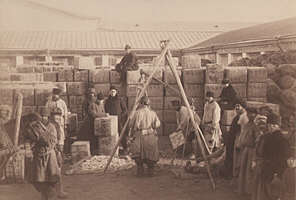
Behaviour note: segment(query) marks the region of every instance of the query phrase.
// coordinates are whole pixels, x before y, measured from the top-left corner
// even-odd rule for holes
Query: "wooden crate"
[[[163,79],[166,83],[171,84],[177,84],[177,82],[173,74],[170,69],[166,69],[163,74]],[[179,75],[181,81],[182,70],[181,72],[181,70],[177,70],[178,75]]]
[[[111,70],[110,72],[109,70],[110,82],[112,84],[119,84],[120,82],[120,73],[116,72],[118,71]]]
[[[0,104],[3,105],[3,104],[7,105],[11,105],[13,104],[14,90],[9,88],[1,88],[1,85],[0,88]]]
[[[106,84],[110,82],[110,71],[108,70],[103,70],[99,69],[97,70],[93,70],[89,71],[89,81],[93,83],[97,83]]]
[[[72,162],[76,162],[80,160],[90,156],[90,145],[88,141],[75,141],[71,146],[71,150]]]
[[[48,100],[52,95],[52,89],[50,88],[35,88],[35,105],[38,106],[44,106]]]
[[[248,67],[248,82],[256,83],[261,82],[266,82],[267,78],[267,69],[264,67]]]
[[[267,102],[267,98],[262,97],[264,98],[262,98],[250,97],[249,98],[248,96],[247,101],[253,101],[266,103]]]
[[[231,83],[246,83],[247,81],[247,68],[245,67],[226,67],[224,70],[225,73],[225,77],[229,79]]]
[[[35,71],[33,66],[17,66],[16,68],[16,72],[19,73],[34,73]]]
[[[43,72],[43,77],[44,81],[55,82],[57,81],[58,73],[56,72],[45,72],[44,74]]]
[[[246,98],[247,96],[247,84],[245,83],[234,83],[236,84],[232,84],[232,85],[235,90],[237,94],[240,98]]]
[[[0,81],[10,81],[11,80],[11,76],[10,72],[5,72],[1,71],[0,74]]]
[[[82,121],[84,116],[83,115],[83,109],[82,105],[70,105],[69,108],[70,112],[73,113],[77,114],[78,120],[81,121]]]
[[[141,78],[140,74],[140,70],[136,70],[138,71],[127,71],[126,82],[128,84],[137,84],[139,83],[139,79]]]
[[[176,111],[174,110],[163,110],[163,117],[164,115],[163,120],[163,122],[166,123],[177,123],[176,115]]]
[[[116,145],[118,141],[119,137],[118,135],[114,135],[107,137],[103,137],[99,138],[98,143],[98,153],[101,155],[111,155],[112,152]],[[119,150],[118,147],[114,155],[117,156],[118,156],[118,152]]]
[[[185,139],[183,134],[180,130],[179,132],[174,132],[169,135],[169,138],[173,149],[176,149],[185,143]]]
[[[181,59],[181,64],[182,68],[200,68],[201,66],[201,57],[197,54],[193,54],[195,55],[183,55]]]
[[[223,68],[215,67],[208,67],[207,69],[206,67],[205,78],[205,83],[208,84],[221,84],[223,79],[224,79],[224,70]]]
[[[247,90],[247,97],[263,97],[263,98],[267,96],[267,84],[265,83],[248,83]]]
[[[79,69],[94,69],[95,67],[94,58],[89,56],[75,56],[74,59],[74,66]]]
[[[87,83],[81,82],[67,82],[67,94],[70,95],[85,95],[87,90]]]
[[[74,80],[74,74],[73,70],[62,70],[64,71],[60,71],[58,74],[58,81],[61,82],[73,82]]]
[[[26,106],[34,106],[35,104],[35,97],[34,90],[33,86],[18,86],[15,88],[15,92],[14,99],[16,99],[16,93],[21,93],[23,96],[23,105]]]
[[[246,104],[247,107],[256,108],[254,109],[259,109],[260,107],[267,106],[270,108],[271,108],[271,109],[275,114],[280,115],[280,106],[277,104],[268,103],[260,102],[251,101],[247,101]]]
[[[43,81],[43,74],[41,73],[10,73],[10,80],[13,81],[17,81],[34,82]]]
[[[185,92],[187,96],[194,97],[198,97],[203,98],[204,96],[204,87],[203,85],[193,84],[185,84],[184,87]]]
[[[135,84],[131,85],[127,85],[126,88],[126,96],[130,97],[131,96],[136,96],[137,94],[138,88],[142,88],[140,87],[142,86]]]
[[[198,68],[194,69],[186,69],[182,70],[183,83],[186,84],[204,84],[205,80],[205,72],[206,70],[201,68]]]
[[[5,173],[6,181],[9,183],[24,183],[25,179],[25,154],[24,150],[22,150],[13,157],[8,162],[5,169]]]
[[[223,87],[223,85],[219,84],[205,84],[204,90],[204,94],[205,94],[209,91],[213,92],[214,94],[214,98],[218,98],[221,94]]]
[[[77,82],[88,82],[89,80],[89,70],[74,70],[74,81]]]
[[[94,87],[97,93],[101,92],[104,96],[104,97],[108,97],[110,89],[110,84],[108,83],[104,83],[106,84],[95,84]]]
[[[163,97],[164,95],[164,90],[163,85],[158,85],[150,84],[147,89],[148,96],[151,97]]]
[[[32,113],[37,111],[37,107],[35,106],[23,106],[22,109],[22,116]]]
[[[170,87],[172,87],[176,89],[174,90],[168,87],[164,88],[164,95],[168,97],[173,97],[178,96],[180,95],[179,88],[177,84],[170,84]]]
[[[116,116],[111,116],[111,115],[107,117],[96,118],[94,122],[94,126],[95,132],[93,133],[97,136],[104,137],[108,137],[120,134],[118,132],[118,117]]]
[[[86,97],[84,95],[80,95],[78,96],[69,96],[69,105],[81,105],[86,101]]]
[[[224,109],[223,114],[221,118],[221,123],[222,125],[226,125],[230,126],[233,120],[237,114],[235,110],[225,110]]]
[[[175,110],[175,108],[172,104],[171,102],[175,100],[179,100],[180,102],[181,98],[179,97],[164,97],[164,104],[163,109],[168,110]]]

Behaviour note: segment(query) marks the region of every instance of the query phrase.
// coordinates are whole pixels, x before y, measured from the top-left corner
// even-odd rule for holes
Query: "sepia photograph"
[[[6,0],[0,0],[0,200],[210,200],[296,200],[296,0],[250,0],[246,1],[230,0]]]

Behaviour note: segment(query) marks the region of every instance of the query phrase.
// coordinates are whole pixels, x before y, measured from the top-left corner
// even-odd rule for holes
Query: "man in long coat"
[[[131,120],[130,124],[131,132],[131,138],[133,138],[133,141],[130,146],[130,150],[131,156],[135,161],[137,165],[137,175],[142,176],[144,172],[144,168],[143,164],[145,163],[148,167],[148,175],[153,177],[154,173],[154,166],[157,162],[159,160],[158,139],[156,128],[160,127],[160,122],[157,115],[149,106],[149,100],[147,96],[143,96],[140,101],[142,106],[135,112],[134,116]]]
[[[118,92],[115,86],[111,86],[110,89],[110,93],[108,98],[106,99],[105,104],[105,112],[109,114],[110,115],[114,115],[118,116],[118,130],[120,134],[121,132],[121,131],[127,119],[127,107],[126,103],[123,98],[122,98],[118,96]],[[122,139],[121,145],[123,149],[123,152],[126,152],[127,148],[127,131],[126,131],[124,136]]]
[[[56,152],[55,150],[57,142],[57,133],[54,125],[42,119],[40,115],[36,113],[33,113],[26,116],[27,120],[25,126],[24,124],[25,138],[31,143],[33,154],[33,159],[31,176],[31,181],[33,185],[41,194],[41,199],[44,200],[54,199],[56,195],[56,185],[60,180],[60,174],[61,174]]]
[[[213,92],[209,91],[206,94],[206,102],[204,108],[204,112],[202,122],[203,129],[205,137],[206,140],[211,151],[221,146],[222,132],[220,128],[220,124],[221,111],[220,107],[216,101],[214,100],[214,96]]]
[[[241,158],[240,163],[241,161],[240,167],[238,185],[238,191],[240,195],[244,195],[252,193],[251,192],[251,186],[253,175],[251,166],[255,151],[255,147],[257,139],[260,135],[259,128],[255,125],[254,120],[257,114],[257,113],[256,109],[252,108],[248,108],[247,111],[247,115],[249,120],[247,124],[245,126],[240,136],[240,141],[238,145],[241,151],[242,151]]]
[[[256,147],[256,155],[253,160],[252,166],[255,170],[255,175],[253,184],[252,200],[262,200],[281,199],[280,188],[283,185],[279,185],[273,189],[272,183],[276,176],[281,179],[284,171],[287,166],[287,160],[289,156],[288,142],[283,136],[280,130],[280,121],[278,116],[274,114],[268,115],[267,123],[268,129],[267,133],[261,136]]]
[[[219,105],[221,106],[222,110],[232,110],[237,102],[238,102],[238,99],[237,94],[235,90],[231,84],[229,79],[224,79],[222,82],[223,86],[224,86],[221,93],[220,98]]]

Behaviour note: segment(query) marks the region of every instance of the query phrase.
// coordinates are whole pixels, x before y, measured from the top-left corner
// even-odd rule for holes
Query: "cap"
[[[131,46],[128,44],[125,45],[125,50],[130,49],[131,49]]]
[[[110,88],[110,90],[117,90],[115,86],[111,85]]]
[[[53,88],[52,93],[56,95],[60,95],[62,92],[63,91],[59,88]]]
[[[210,91],[206,92],[206,97],[214,97],[214,93]]]
[[[230,83],[230,80],[226,78],[225,77],[222,81],[222,84],[226,84]]]
[[[42,116],[46,116],[49,117],[50,115],[50,110],[46,107],[42,107],[40,111],[40,115]]]
[[[237,100],[235,106],[238,105],[243,106],[241,107],[246,108],[246,102],[244,100],[238,99]]]
[[[98,92],[97,99],[99,100],[103,100],[104,99],[104,95],[100,92],[99,94]]]
[[[54,108],[51,112],[51,115],[62,115],[62,110],[59,108],[58,107]]]
[[[149,105],[149,98],[147,96],[143,96],[140,101],[141,104],[145,105]]]
[[[89,88],[88,90],[88,94],[96,94],[96,92],[95,88]]]

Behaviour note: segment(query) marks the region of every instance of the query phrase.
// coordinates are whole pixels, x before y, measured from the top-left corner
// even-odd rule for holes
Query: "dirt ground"
[[[79,175],[74,175],[64,176],[64,182],[65,190],[70,194],[68,199],[73,200],[155,200],[191,200],[196,199],[209,200],[213,200],[217,199],[222,200],[229,200],[246,199],[238,197],[236,193],[233,192],[234,188],[230,186],[230,182],[220,179],[216,179],[217,184],[217,188],[215,192],[212,191],[209,181],[205,175],[182,179],[178,178],[171,172],[171,168],[165,167],[158,167],[156,170],[156,177],[145,177],[139,178],[135,176],[135,168],[119,172],[102,175],[95,174]],[[36,200],[40,199],[40,195],[36,191],[30,184],[15,184],[11,185],[0,185],[0,200]]]

